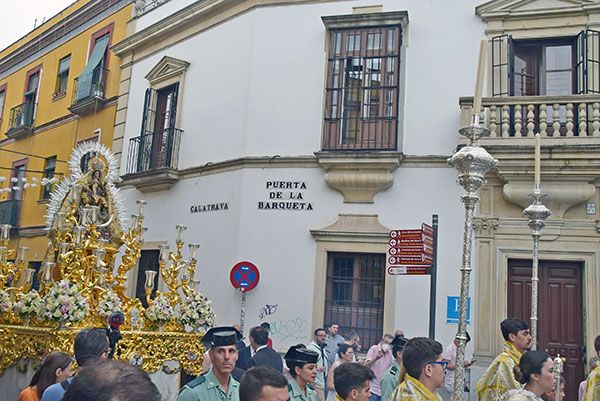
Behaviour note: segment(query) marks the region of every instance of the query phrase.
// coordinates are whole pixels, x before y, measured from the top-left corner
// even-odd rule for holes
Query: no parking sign
[[[232,285],[235,289],[238,289],[242,292],[246,292],[251,290],[255,288],[259,283],[260,275],[258,268],[252,263],[247,261],[243,261],[234,265],[230,273],[230,281]]]

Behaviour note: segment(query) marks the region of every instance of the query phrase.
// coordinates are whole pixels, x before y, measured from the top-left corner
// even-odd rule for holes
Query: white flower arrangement
[[[36,317],[40,316],[42,308],[42,299],[38,292],[34,288],[30,291],[20,296],[19,300],[13,304],[13,311],[18,315],[24,317]]]
[[[80,287],[76,283],[71,283],[66,279],[54,283],[44,298],[42,305],[43,317],[49,321],[62,322],[79,322],[85,318],[89,311],[89,305],[85,297],[82,296]]]
[[[7,291],[1,290],[0,291],[0,314],[4,314],[8,312],[12,309],[12,302],[10,296]]]
[[[168,301],[168,300],[162,293],[153,300],[145,311],[145,315],[150,321],[160,323],[165,323],[173,320],[175,315],[175,311]]]
[[[215,314],[211,306],[211,301],[201,293],[195,290],[192,290],[191,294],[182,302],[179,320],[182,324],[193,327],[197,330],[206,330],[214,325]]]
[[[98,311],[101,316],[105,317],[109,317],[113,312],[122,311],[122,304],[121,300],[117,294],[111,290],[107,290],[102,296],[99,301],[98,307]]]

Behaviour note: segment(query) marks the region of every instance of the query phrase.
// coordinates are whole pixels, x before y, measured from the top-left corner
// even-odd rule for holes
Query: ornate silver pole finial
[[[533,193],[533,203],[528,206],[522,213],[528,217],[533,241],[532,279],[531,317],[531,334],[532,338],[531,349],[536,351],[537,347],[537,331],[538,293],[539,271],[539,241],[542,229],[545,225],[545,219],[551,215],[551,211],[546,206],[541,203],[542,194],[540,189],[536,188]]]
[[[477,82],[472,122],[470,126],[464,127],[459,130],[460,134],[468,139],[469,143],[454,154],[448,161],[459,173],[458,182],[467,193],[460,198],[465,206],[465,213],[462,262],[461,271],[461,285],[458,328],[456,338],[458,340],[454,388],[454,401],[464,401],[464,362],[465,358],[467,311],[469,294],[471,267],[471,251],[472,247],[474,211],[478,200],[477,191],[486,182],[485,177],[486,173],[498,163],[479,143],[480,138],[490,136],[490,131],[480,125],[479,116],[481,105],[481,94],[485,67],[486,49],[487,43],[486,39],[482,39],[481,43]]]
[[[541,138],[539,133],[535,134],[534,179],[533,203],[528,206],[523,212],[529,219],[529,225],[531,229],[533,241],[532,274],[531,322],[531,333],[532,339],[531,350],[537,350],[538,293],[539,271],[539,241],[542,229],[545,225],[545,219],[551,215],[551,211],[542,204],[541,200],[544,195],[541,191],[540,187],[541,177]]]

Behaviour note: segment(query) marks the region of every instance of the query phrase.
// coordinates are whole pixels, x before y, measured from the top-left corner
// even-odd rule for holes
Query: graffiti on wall
[[[279,342],[290,341],[288,342],[299,341],[306,341],[306,339],[311,337],[308,333],[308,322],[305,318],[297,317],[287,320],[283,319],[270,322],[271,328],[271,337]]]
[[[276,304],[266,304],[264,307],[260,308],[258,315],[258,316],[260,320],[264,320],[264,318],[272,315],[276,313],[278,305]]]

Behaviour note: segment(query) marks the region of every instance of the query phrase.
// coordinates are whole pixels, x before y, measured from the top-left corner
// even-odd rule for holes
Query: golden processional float
[[[147,270],[145,278],[146,309],[139,299],[126,295],[127,274],[137,265],[143,243],[144,200],[137,200],[137,214],[131,216],[131,225],[126,229],[125,211],[119,190],[115,185],[118,179],[118,162],[107,148],[97,143],[86,143],[73,150],[70,160],[70,175],[59,182],[52,194],[47,214],[48,242],[47,252],[38,272],[28,267],[27,248],[8,249],[11,225],[0,225],[0,375],[9,367],[26,363],[36,364],[50,351],[62,351],[72,354],[73,338],[80,329],[90,327],[107,327],[107,318],[116,311],[124,313],[125,321],[121,328],[122,339],[117,343],[113,358],[128,361],[150,373],[162,370],[167,373],[175,373],[168,361],[177,361],[185,373],[198,375],[201,371],[203,348],[200,342],[201,334],[214,323],[214,315],[209,300],[196,289],[197,282],[193,281],[198,245],[190,243],[184,252],[183,233],[186,227],[178,224],[175,250],[170,251],[168,245],[160,247],[159,272],[165,292],[155,291],[157,271]],[[34,274],[38,275],[39,291],[32,289]],[[23,372],[28,368],[21,366],[19,370]]]

